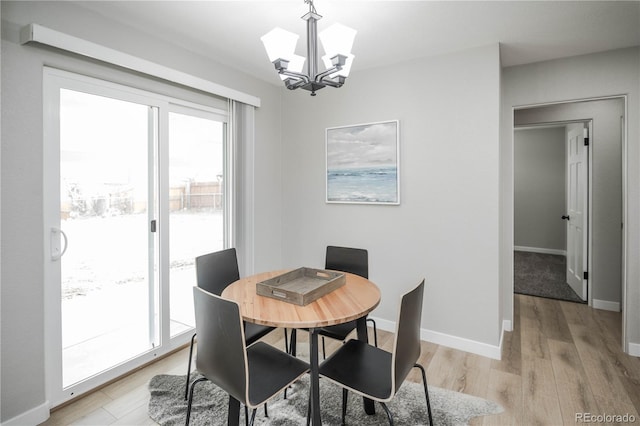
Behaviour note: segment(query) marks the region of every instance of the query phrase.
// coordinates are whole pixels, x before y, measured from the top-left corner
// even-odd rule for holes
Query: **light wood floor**
[[[429,384],[486,398],[497,402],[505,408],[504,413],[474,419],[471,425],[576,425],[576,413],[617,415],[632,414],[640,424],[640,358],[630,357],[621,352],[621,314],[592,309],[585,305],[520,295],[515,295],[514,330],[504,336],[502,361],[498,361],[423,341],[420,362],[426,367]],[[147,414],[148,395],[147,382],[156,374],[185,374],[188,349],[178,352],[53,412],[45,425],[155,425]],[[393,340],[393,334],[378,330],[379,346],[390,350]],[[283,333],[275,332],[265,338],[272,344],[283,348]],[[306,333],[299,333],[299,351],[303,346]],[[417,370],[409,376],[409,380],[421,381]],[[339,343],[333,342],[327,349],[332,350]]]

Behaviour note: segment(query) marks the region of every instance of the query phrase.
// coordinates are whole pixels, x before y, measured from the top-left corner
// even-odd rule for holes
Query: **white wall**
[[[258,80],[114,22],[67,2],[2,2],[2,147],[1,160],[2,249],[1,388],[1,422],[23,415],[24,422],[32,412],[46,405],[44,359],[43,218],[43,197],[42,70],[43,64],[126,83],[146,80],[140,76],[46,47],[32,45],[20,46],[17,34],[23,25],[33,22],[159,63],[262,98],[262,107],[256,111],[256,146],[248,147],[259,161],[255,166],[249,185],[255,195],[252,207],[261,214],[251,221],[255,224],[253,235],[254,247],[244,247],[259,253],[254,266],[259,269],[279,267],[281,263],[281,212],[280,105],[281,89]],[[144,83],[160,91],[167,90],[165,84],[152,79]],[[194,97],[202,98],[202,94],[194,93]]]
[[[502,247],[507,252],[513,245],[513,107],[624,94],[628,94],[627,117],[627,199],[625,228],[628,239],[625,247],[629,261],[624,272],[627,280],[625,305],[622,312],[626,317],[626,346],[631,345],[632,351],[638,350],[640,341],[640,265],[637,261],[640,257],[640,74],[640,48],[635,47],[582,56],[507,68],[503,70],[502,88],[501,163],[503,209],[502,234]],[[507,257],[500,270],[503,281],[504,318],[509,321],[513,315],[513,263]]]
[[[514,242],[516,247],[521,247],[546,250],[553,252],[566,252],[566,222],[560,217],[566,214],[566,165],[565,128],[561,127],[530,129],[517,129],[514,136],[514,195]]]
[[[355,73],[341,89],[325,88],[312,98],[304,90],[283,94],[283,259],[286,266],[323,266],[325,246],[331,244],[369,249],[370,277],[381,289],[383,300],[372,316],[395,322],[400,295],[426,277],[425,301],[422,327],[429,331],[425,337],[451,345],[468,343],[467,350],[499,356],[500,329],[498,265],[499,223],[499,149],[498,138],[500,70],[498,45],[492,45],[433,58],[411,61],[389,67]],[[400,206],[325,204],[325,128],[388,120],[400,120],[400,154],[401,202]]]

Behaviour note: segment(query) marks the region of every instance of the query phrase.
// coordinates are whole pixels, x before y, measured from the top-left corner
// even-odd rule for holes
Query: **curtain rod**
[[[54,47],[77,54],[159,78],[247,104],[260,108],[260,98],[241,92],[201,78],[107,47],[33,23],[21,28],[20,41],[22,45],[34,42]]]

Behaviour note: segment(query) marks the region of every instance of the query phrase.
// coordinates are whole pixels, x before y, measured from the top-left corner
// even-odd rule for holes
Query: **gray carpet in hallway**
[[[514,251],[514,292],[516,293],[549,298],[584,303],[566,282],[566,257],[561,255],[556,255],[518,251]]]

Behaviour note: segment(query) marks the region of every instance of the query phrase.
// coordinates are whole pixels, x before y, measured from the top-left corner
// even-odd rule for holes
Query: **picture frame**
[[[400,171],[399,120],[384,121],[328,128],[326,130],[326,203],[400,205]]]

